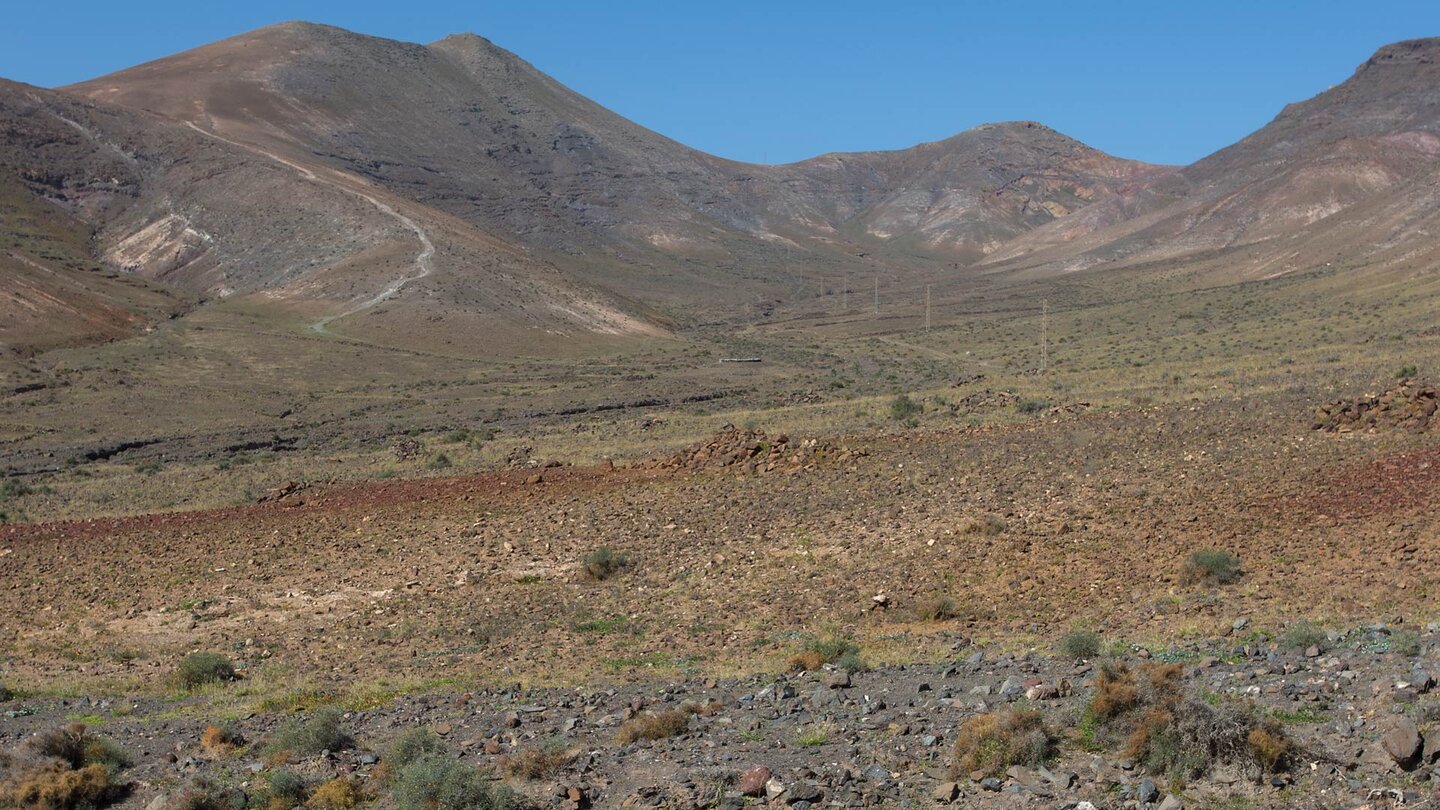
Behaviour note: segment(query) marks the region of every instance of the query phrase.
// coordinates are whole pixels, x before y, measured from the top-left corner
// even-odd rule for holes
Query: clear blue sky
[[[893,2],[738,0],[726,3],[602,0],[317,2],[156,0],[125,3],[6,0],[0,32],[0,76],[49,87],[78,81],[270,23],[301,18],[397,39],[424,42],[471,30],[514,52],[583,94],[652,129],[707,152],[741,160],[783,162],[830,151],[901,148],[992,121],[1034,119],[1116,155],[1159,162],[1187,163],[1230,143],[1269,121],[1285,103],[1309,97],[1344,79],[1380,45],[1401,39],[1440,35],[1440,1],[1390,2],[1102,2]]]

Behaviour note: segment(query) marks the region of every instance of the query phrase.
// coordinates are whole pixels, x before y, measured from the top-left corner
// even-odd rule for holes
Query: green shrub
[[[501,785],[495,784],[481,771],[455,760],[444,754],[427,754],[409,763],[399,774],[392,791],[398,810],[507,810],[516,806],[513,795]]]
[[[631,564],[627,555],[613,551],[607,546],[602,546],[584,555],[582,559],[582,565],[590,577],[596,580],[604,580],[617,573]]]
[[[1102,645],[1102,641],[1099,635],[1093,631],[1077,630],[1069,633],[1062,637],[1058,645],[1062,654],[1068,658],[1081,659],[1089,659],[1097,657],[1100,653]]]
[[[398,775],[411,763],[425,756],[445,754],[446,749],[444,743],[435,733],[425,728],[415,727],[404,732],[389,745],[381,759],[385,773],[393,777]]]
[[[1413,364],[1406,364],[1399,368],[1397,374],[1397,378],[1402,379],[1410,379],[1416,377],[1418,374],[1418,367]]]
[[[340,709],[333,707],[326,707],[318,710],[308,718],[295,718],[279,729],[265,750],[273,754],[288,753],[301,756],[311,756],[324,751],[337,751],[350,747],[354,741],[341,725],[342,715]]]
[[[899,394],[892,400],[889,407],[891,418],[896,421],[905,422],[912,420],[923,412],[923,405],[904,394]]]
[[[175,673],[175,679],[182,688],[193,689],[206,684],[234,680],[237,676],[232,662],[222,654],[211,652],[196,652],[188,655],[180,662]]]
[[[1207,582],[1218,584],[1227,584],[1238,580],[1242,574],[1240,559],[1230,552],[1212,549],[1196,551],[1190,555],[1182,573],[1182,580],[1188,584]]]
[[[306,782],[300,775],[290,770],[281,769],[273,771],[267,777],[267,794],[273,807],[280,804],[290,807],[294,807],[304,803],[308,793]]]

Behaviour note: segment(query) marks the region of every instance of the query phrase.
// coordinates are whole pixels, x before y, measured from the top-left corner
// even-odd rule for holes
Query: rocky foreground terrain
[[[386,771],[386,757],[398,757],[395,742],[422,729],[447,759],[486,771],[514,791],[514,801],[539,807],[900,807],[967,806],[1098,808],[1427,806],[1440,795],[1440,693],[1433,691],[1440,654],[1440,625],[1378,624],[1266,643],[1237,616],[1230,637],[1163,650],[1111,649],[1105,661],[1070,658],[1048,651],[1007,652],[956,638],[951,660],[935,665],[886,666],[849,672],[839,665],[775,676],[711,679],[619,687],[448,689],[405,695],[382,707],[344,709],[332,734],[337,749],[276,751],[274,742],[299,739],[283,712],[248,713],[224,723],[204,720],[194,697],[175,702],[120,697],[12,698],[0,704],[0,745],[21,748],[31,734],[96,715],[115,715],[94,730],[118,743],[132,763],[115,777],[126,785],[122,807],[293,806],[284,799],[271,802],[277,773],[294,772],[314,806],[331,806],[319,785],[349,779],[358,800],[391,806],[394,774]],[[1216,750],[1214,768],[1199,778],[1180,778],[1110,746],[1095,718],[1098,673],[1116,661],[1160,670],[1162,660],[1183,669],[1183,687],[1217,706],[1244,703],[1281,730],[1289,745],[1278,767],[1267,769],[1248,756],[1229,759]],[[1002,758],[969,770],[956,764],[957,742],[974,717],[1017,710],[1036,710],[1055,738],[1056,749],[1041,759],[1011,766]],[[682,718],[652,739],[631,739],[637,719],[671,717]]]

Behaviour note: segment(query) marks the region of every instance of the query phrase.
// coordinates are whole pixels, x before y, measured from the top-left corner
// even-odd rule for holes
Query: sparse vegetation
[[[1396,376],[1399,379],[1412,379],[1418,376],[1418,367],[1414,364],[1405,364],[1398,369]]]
[[[213,755],[227,755],[245,743],[243,737],[237,728],[230,724],[208,725],[201,735],[201,745],[205,750]]]
[[[953,752],[954,760],[953,772],[957,777],[974,774],[989,776],[1001,775],[1011,765],[1041,765],[1055,754],[1057,740],[1038,711],[1012,709],[977,715],[967,718],[958,730]]]
[[[237,676],[233,663],[225,656],[219,653],[202,651],[189,654],[178,665],[174,676],[177,683],[182,689],[193,689],[208,684],[235,680]]]
[[[1048,410],[1051,406],[1047,400],[1041,399],[1026,398],[1018,401],[1015,406],[1017,411],[1022,414],[1031,415]]]
[[[1240,558],[1227,551],[1210,549],[1196,551],[1188,557],[1182,573],[1182,581],[1187,584],[1205,583],[1216,584],[1228,584],[1237,581],[1242,574]]]
[[[308,790],[305,781],[299,774],[287,769],[278,769],[268,773],[266,794],[269,810],[286,810],[304,804],[308,796]]]
[[[669,709],[659,711],[642,713],[621,724],[617,737],[618,742],[623,745],[642,740],[656,740],[676,736],[688,729],[692,713],[681,709]]]
[[[829,742],[832,730],[827,724],[820,723],[810,725],[800,730],[797,736],[797,744],[804,747],[817,747],[825,745]]]
[[[891,418],[896,421],[904,423],[915,423],[916,419],[924,410],[924,405],[905,394],[900,394],[891,400],[889,408]]]
[[[594,580],[602,581],[611,577],[628,567],[631,563],[627,555],[617,552],[606,546],[602,546],[584,555],[582,559],[582,565],[587,574]]]
[[[1007,524],[1004,518],[992,513],[984,513],[977,517],[969,518],[961,523],[960,530],[962,534],[993,536],[1001,534],[1006,530]]]

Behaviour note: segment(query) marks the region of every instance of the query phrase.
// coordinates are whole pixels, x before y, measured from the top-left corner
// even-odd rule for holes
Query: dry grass
[[[923,621],[948,621],[959,617],[960,613],[957,604],[953,598],[941,595],[936,595],[921,600],[916,607],[916,616]]]
[[[618,742],[623,745],[643,740],[653,741],[679,735],[688,729],[692,713],[683,709],[672,709],[640,714],[621,725],[617,737]]]
[[[326,782],[318,786],[311,795],[305,806],[317,810],[352,810],[367,801],[367,797],[360,782],[352,777],[341,777]]]
[[[245,743],[244,739],[238,730],[228,725],[217,726],[211,725],[206,727],[201,736],[201,745],[210,754],[216,756],[226,756]]]
[[[1047,727],[1041,714],[1035,711],[1008,710],[977,715],[968,718],[959,729],[953,751],[955,761],[951,772],[957,777],[978,773],[996,777],[1013,765],[1040,765],[1054,755],[1056,739]]]
[[[64,810],[97,806],[117,796],[124,788],[114,777],[128,764],[127,757],[113,742],[90,734],[83,724],[73,724],[38,734],[17,750],[0,753],[0,807],[33,808]]]
[[[572,762],[576,753],[568,747],[563,740],[551,740],[503,758],[500,763],[501,770],[506,776],[534,780],[549,778],[560,772]]]

